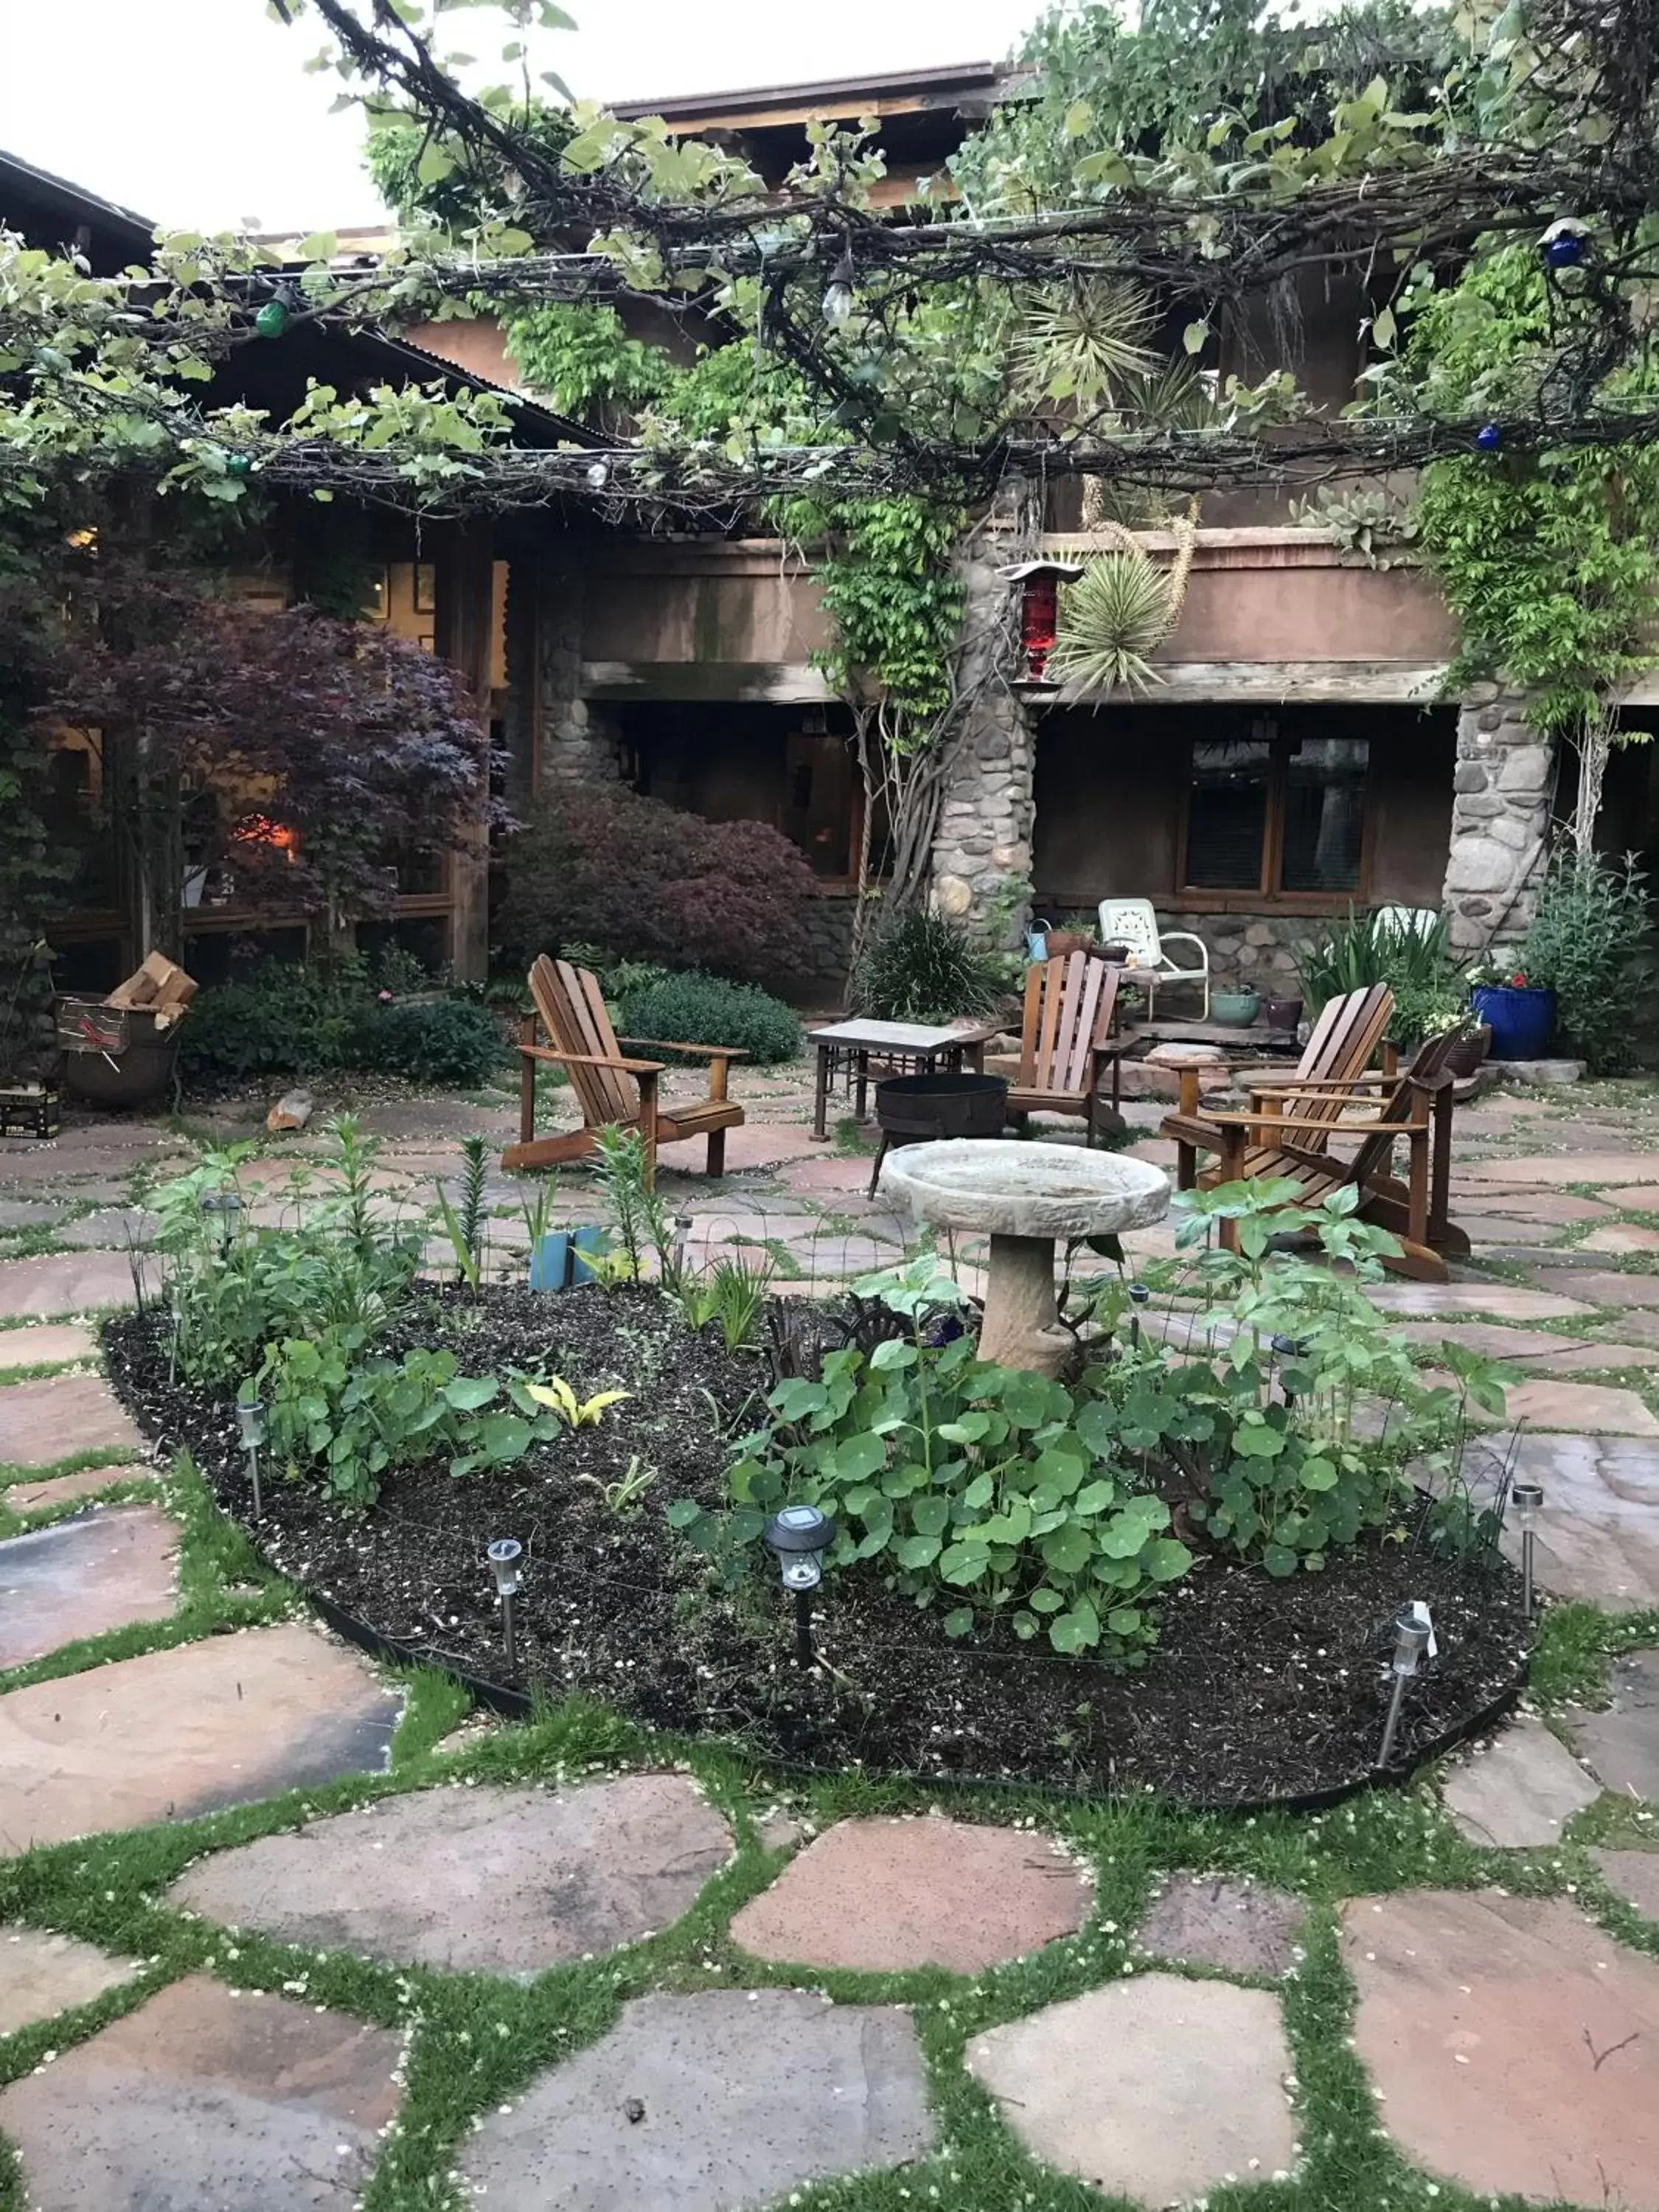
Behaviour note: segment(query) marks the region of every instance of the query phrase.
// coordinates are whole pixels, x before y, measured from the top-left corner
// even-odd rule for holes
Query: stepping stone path
[[[164,1989],[136,2010],[0,2094],[0,2126],[19,2149],[31,2212],[221,2212],[220,2208],[306,2207],[306,2212],[350,2212],[402,2097],[394,2078],[403,2046],[397,2033],[276,1996],[233,1991],[206,1976],[191,1976]]]
[[[79,1374],[16,1382],[0,1389],[0,1462],[45,1468],[80,1452],[138,1453],[145,1441],[101,1376]]]
[[[925,2094],[925,2069],[906,2008],[836,2005],[811,1992],[721,1990],[686,1996],[647,1996],[625,2004],[617,2026],[592,2046],[537,2076],[514,2105],[487,2117],[457,2161],[462,2180],[482,2195],[493,2212],[728,2212],[781,2202],[787,2192],[808,2182],[908,2162],[926,2154],[934,2137]]]
[[[0,1669],[19,1667],[69,1644],[137,1622],[166,1619],[174,1609],[178,1526],[170,1517],[149,1505],[127,1505],[88,1514],[0,1542]]]
[[[1659,1365],[1659,1349],[1635,1345],[1596,1341],[1575,1345],[1572,1348],[1534,1359],[1534,1363],[1553,1374],[1567,1375],[1603,1370],[1650,1369]]]
[[[1580,1251],[1625,1255],[1659,1250],[1659,1230],[1649,1225],[1628,1223],[1617,1223],[1594,1230],[1577,1248]]]
[[[1557,1267],[1538,1269],[1535,1279],[1547,1292],[1560,1292],[1601,1307],[1651,1309],[1659,1307],[1659,1273],[1649,1274],[1601,1272]]]
[[[598,1954],[662,1929],[689,1909],[704,1883],[728,1861],[732,1842],[726,1822],[684,1776],[645,1773],[586,1785],[560,1796],[543,1790],[457,1786],[408,1795],[221,1853],[197,1863],[173,1886],[169,1900],[216,1919],[311,1948],[345,1948],[395,1963],[528,1977],[563,1961]]]
[[[1565,1182],[1597,1185],[1648,1185],[1659,1176],[1659,1153],[1608,1152],[1577,1154],[1566,1162],[1558,1153],[1469,1163],[1462,1167],[1460,1179],[1476,1185],[1536,1186],[1545,1192]]]
[[[60,1218],[61,1207],[50,1202],[27,1200],[0,1200],[0,1234],[40,1227]]]
[[[131,1247],[148,1245],[158,1224],[156,1216],[147,1212],[128,1209],[111,1209],[94,1212],[63,1226],[55,1232],[55,1242],[74,1247],[114,1249],[125,1254]]]
[[[1593,1310],[1579,1297],[1494,1282],[1436,1284],[1392,1280],[1367,1288],[1373,1303],[1384,1311],[1413,1316],[1454,1318],[1464,1315],[1490,1315],[1516,1322],[1586,1317]],[[1573,1277],[1573,1288],[1579,1288],[1584,1279]]]
[[[1135,1938],[1140,1951],[1182,1964],[1209,1966],[1226,1973],[1276,1978],[1288,1972],[1301,1957],[1300,1941],[1306,1923],[1306,1907],[1301,1899],[1247,1879],[1176,1875],[1148,1913]]]
[[[1659,1850],[1595,1849],[1590,1854],[1612,1889],[1650,1920],[1659,1925]],[[3,1954],[0,1952],[0,1972],[3,1972]]]
[[[1544,1488],[1545,1500],[1536,1534],[1536,1572],[1540,1587],[1553,1595],[1621,1610],[1659,1604],[1659,1445],[1637,1439],[1522,1433],[1513,1461],[1516,1479],[1535,1480]],[[1505,1531],[1504,1549],[1511,1559],[1519,1559],[1519,1534],[1511,1528]]]
[[[17,1368],[91,1358],[97,1350],[91,1331],[77,1324],[54,1324],[0,1329],[0,1372]]]
[[[1632,1653],[1616,1661],[1611,1671],[1612,1705],[1605,1711],[1572,1710],[1564,1716],[1563,1725],[1578,1751],[1608,1790],[1659,1804],[1659,1649]]]
[[[1034,2156],[1106,2192],[1155,2206],[1193,2200],[1224,2183],[1288,2172],[1295,2162],[1295,2134],[1285,2082],[1291,2069],[1276,1996],[1262,1991],[1146,1972],[1045,2008],[975,2038],[967,2052],[970,2070],[1001,2106],[1004,2119]]]
[[[185,1818],[354,1772],[383,1769],[401,1701],[377,1681],[365,1662],[304,1624],[285,1624],[180,1646],[0,1695],[0,1858],[86,1832]]]
[[[133,1272],[125,1254],[96,1251],[44,1255],[0,1265],[0,1319],[29,1316],[46,1318],[133,1304]],[[139,1262],[146,1281],[153,1288],[160,1280],[154,1261]]]
[[[114,1958],[92,1946],[61,1934],[0,1924],[0,2037],[89,2002],[137,1975],[140,1967],[133,1961]]]
[[[1342,1954],[1358,1989],[1355,2045],[1379,2093],[1378,2118],[1405,2155],[1478,2194],[1619,2207],[1619,2212],[1659,2212],[1659,1960],[1627,1950],[1563,1899],[1528,1899],[1489,1893],[1407,1892],[1349,1903],[1342,1911]]]
[[[1585,1435],[1621,1435],[1659,1438],[1659,1420],[1636,1392],[1628,1389],[1568,1381],[1533,1380],[1510,1386],[1506,1393],[1506,1425],[1524,1422],[1535,1430],[1572,1431]]]
[[[1460,1832],[1470,1841],[1485,1847],[1515,1848],[1542,1847],[1558,1843],[1568,1820],[1600,1796],[1596,1782],[1542,1723],[1528,1717],[1505,1729],[1487,1749],[1476,1753],[1449,1771],[1443,1785],[1442,1796]]]
[[[155,1483],[158,1473],[153,1466],[133,1463],[89,1468],[63,1476],[17,1482],[0,1490],[0,1505],[17,1515],[29,1514],[91,1497],[118,1483]]]
[[[756,1957],[825,1967],[893,1972],[939,1965],[964,1974],[1026,1954],[1081,1928],[1091,1899],[1086,1877],[1051,1838],[1030,1832],[928,1818],[848,1820],[829,1829],[788,1864],[770,1888],[743,1907],[731,1923],[734,1941]]]

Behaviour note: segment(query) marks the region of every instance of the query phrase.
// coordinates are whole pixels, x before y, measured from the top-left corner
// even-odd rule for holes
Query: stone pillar
[[[1547,865],[1556,768],[1552,749],[1525,719],[1525,696],[1486,682],[1474,686],[1463,702],[1458,721],[1452,822],[1444,891],[1452,948],[1460,954],[1514,944],[1525,935],[1534,909],[1537,890]]]
[[[1018,639],[1017,589],[998,577],[997,568],[1012,558],[1006,542],[986,532],[969,544],[962,562],[965,588],[963,681],[970,700],[945,783],[933,854],[933,892],[938,909],[952,919],[981,921],[1011,877],[1030,878],[1033,860],[1035,732],[1032,719],[1008,682]],[[1023,905],[1008,916],[1009,941],[1017,942],[1028,911]]]
[[[542,791],[562,781],[616,781],[620,775],[619,742],[615,721],[604,707],[591,703],[582,696],[580,672],[585,619],[585,575],[579,544],[542,562],[538,597],[536,678],[538,689],[538,781]]]

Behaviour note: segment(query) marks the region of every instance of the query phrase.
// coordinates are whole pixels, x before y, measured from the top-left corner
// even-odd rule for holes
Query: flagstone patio
[[[1378,1297],[1430,1366],[1448,1341],[1505,1359],[1517,1376],[1516,1468],[1544,1485],[1538,1576],[1548,1595],[1632,1617],[1607,1703],[1521,1717],[1399,1809],[1425,1826],[1417,1887],[1340,1902],[1237,1872],[1243,1824],[1211,1825],[1216,1861],[1150,1858],[1136,1808],[1020,1815],[995,1802],[789,1808],[776,1778],[740,1770],[622,1771],[601,1750],[574,1771],[513,1768],[514,1728],[463,1732],[442,1768],[390,1765],[405,1690],[298,1613],[243,1627],[186,1609],[177,1489],[94,1372],[96,1316],[135,1295],[127,1243],[149,1235],[144,1182],[185,1157],[161,1127],[101,1121],[0,1150],[0,2129],[21,2158],[24,2203],[50,2212],[197,2212],[207,2204],[348,2206],[407,2159],[491,2208],[737,2212],[786,2205],[813,2182],[911,2166],[896,2195],[970,2212],[1076,2201],[1036,2193],[1063,2176],[1146,2207],[1319,2170],[1302,1978],[1337,1955],[1358,1996],[1354,2047],[1393,2146],[1439,2186],[1659,2212],[1659,1135],[1646,1092],[1568,1113],[1557,1093],[1490,1098],[1459,1118],[1454,1195],[1475,1249],[1448,1286],[1391,1283]],[[736,1076],[750,1112],[720,1184],[665,1157],[661,1185],[697,1249],[765,1248],[800,1289],[818,1291],[897,1254],[903,1225],[866,1193],[869,1157],[810,1139],[804,1076]],[[363,1115],[386,1139],[376,1203],[415,1213],[459,1168],[461,1135],[508,1136],[510,1107],[399,1100]],[[455,2117],[436,2154],[406,2141],[401,2119],[430,2038],[441,2037]],[[269,1144],[254,1176],[275,1218],[324,1149],[318,1132]],[[957,2181],[963,2128],[994,2131],[992,2196]],[[599,1218],[592,1181],[576,1172],[561,1191],[562,1218]],[[1160,1158],[1157,1104],[1133,1104],[1138,1154]],[[524,1267],[517,1212],[499,1222],[497,1269]],[[215,1111],[222,1135],[256,1133],[260,1101]],[[122,1871],[122,1841],[154,1822],[155,1858]],[[376,2203],[438,2201],[394,2179],[381,2179]],[[155,1502],[97,1502],[138,1478]],[[517,1209],[512,1179],[491,1174],[490,1203]],[[76,1900],[60,1927],[46,1896]]]

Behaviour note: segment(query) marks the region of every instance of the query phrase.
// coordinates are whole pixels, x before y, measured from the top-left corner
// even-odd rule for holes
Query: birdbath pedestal
[[[1071,1146],[1012,1141],[960,1139],[912,1146],[889,1156],[881,1170],[881,1189],[908,1202],[919,1222],[970,1235],[989,1235],[988,1283],[979,1348],[981,1358],[1003,1365],[1057,1376],[1072,1350],[1073,1340],[1057,1322],[1054,1287],[1055,1241],[1115,1233],[1146,1226],[1162,1218],[1169,1207],[1170,1182],[1164,1172],[1144,1161]]]

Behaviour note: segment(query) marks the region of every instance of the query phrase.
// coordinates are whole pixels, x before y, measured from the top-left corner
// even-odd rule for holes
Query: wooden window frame
[[[1370,903],[1377,811],[1375,803],[1377,782],[1376,742],[1369,737],[1358,739],[1367,746],[1364,785],[1358,879],[1353,889],[1330,892],[1285,890],[1279,883],[1282,872],[1291,741],[1271,718],[1266,718],[1270,727],[1267,804],[1258,883],[1256,888],[1194,886],[1185,883],[1195,745],[1212,741],[1196,738],[1187,742],[1176,831],[1175,909],[1187,913],[1272,912],[1316,916],[1338,914]]]

